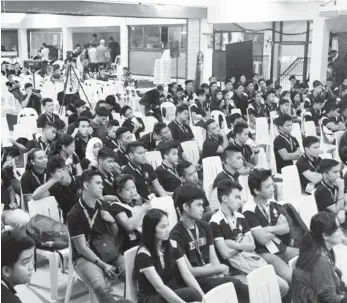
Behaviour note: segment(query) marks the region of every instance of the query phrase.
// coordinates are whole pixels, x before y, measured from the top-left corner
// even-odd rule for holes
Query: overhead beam
[[[4,1],[1,1],[1,11],[4,13],[16,13],[39,14],[56,14],[65,15],[88,16],[101,16],[124,17],[158,18],[183,19],[203,19],[207,17],[207,8],[197,7],[187,7],[172,5],[148,5],[134,4],[112,3],[85,1],[15,1],[8,0]]]

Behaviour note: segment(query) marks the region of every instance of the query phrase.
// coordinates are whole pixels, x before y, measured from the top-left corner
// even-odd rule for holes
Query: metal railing
[[[265,79],[269,79],[270,71],[270,57],[268,56],[253,56],[253,71],[254,73],[258,73],[261,77]]]

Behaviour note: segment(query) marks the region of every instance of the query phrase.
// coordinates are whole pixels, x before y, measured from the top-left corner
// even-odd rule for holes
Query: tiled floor
[[[24,303],[64,303],[66,289],[68,277],[67,274],[59,273],[58,283],[59,287],[57,300],[52,300],[50,294],[50,287],[49,268],[47,264],[37,269],[33,274],[31,281],[29,285],[16,286],[17,294]],[[85,285],[80,281],[76,281],[73,286],[71,298],[69,302],[72,303],[89,303],[89,296],[88,291]],[[113,286],[112,291],[116,299],[122,298],[124,293],[124,283],[120,282]]]

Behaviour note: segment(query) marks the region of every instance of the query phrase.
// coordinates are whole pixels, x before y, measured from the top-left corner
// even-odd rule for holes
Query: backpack
[[[69,244],[68,241],[68,229],[66,225],[62,223],[56,221],[48,217],[38,214],[31,218],[27,226],[27,233],[33,238],[36,243],[36,247],[40,249],[57,250],[67,248]]]

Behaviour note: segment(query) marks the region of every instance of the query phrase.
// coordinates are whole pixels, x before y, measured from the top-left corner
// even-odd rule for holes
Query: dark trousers
[[[200,294],[194,289],[189,287],[183,287],[185,288],[180,288],[173,290],[183,301],[188,302],[201,302],[202,298]],[[148,296],[144,298],[140,298],[138,299],[138,303],[167,303],[167,302],[161,295],[157,294],[158,295]]]

